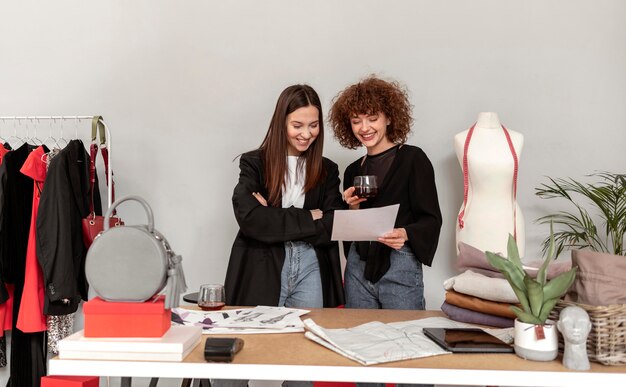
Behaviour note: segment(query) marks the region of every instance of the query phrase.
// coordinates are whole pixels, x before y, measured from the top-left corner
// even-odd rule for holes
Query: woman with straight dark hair
[[[334,307],[344,303],[338,243],[330,240],[334,210],[343,208],[337,164],[322,156],[324,131],[321,104],[316,91],[308,85],[293,85],[285,89],[279,97],[265,138],[258,149],[243,154],[240,158],[240,175],[232,199],[235,216],[240,228],[233,245],[225,281],[226,304],[243,306],[272,305],[302,308]]]

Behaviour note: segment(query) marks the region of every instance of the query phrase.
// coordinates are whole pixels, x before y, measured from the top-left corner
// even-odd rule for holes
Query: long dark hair
[[[304,188],[305,193],[312,189],[324,178],[326,173],[323,169],[322,160],[324,130],[321,103],[318,95],[310,85],[292,85],[283,90],[279,97],[266,135],[260,147],[264,161],[265,174],[265,185],[268,191],[268,202],[273,206],[277,207],[281,205],[282,190],[286,183],[288,146],[286,117],[299,108],[313,106],[318,109],[319,119],[319,134],[315,140],[301,156],[300,160],[306,161],[306,172]]]

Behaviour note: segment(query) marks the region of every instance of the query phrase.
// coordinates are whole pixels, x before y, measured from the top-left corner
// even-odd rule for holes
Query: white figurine
[[[592,326],[587,312],[583,309],[577,306],[568,306],[561,311],[559,320],[557,324],[558,329],[562,334],[565,342],[563,361],[564,366],[570,369],[583,371],[590,369],[590,364],[588,358],[586,346],[587,338]]]

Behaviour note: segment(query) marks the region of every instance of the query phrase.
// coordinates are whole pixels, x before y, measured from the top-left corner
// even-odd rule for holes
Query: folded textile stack
[[[457,321],[499,327],[512,327],[516,316],[510,309],[510,305],[517,305],[518,300],[509,283],[504,279],[502,274],[490,265],[485,256],[484,252],[460,241],[459,246],[459,253],[456,266],[462,273],[445,281],[446,297],[441,309],[451,319]],[[549,265],[547,275],[549,279],[555,277],[571,268],[571,261],[555,261]],[[536,276],[542,261],[524,263],[524,268],[532,278]]]
[[[457,321],[499,327],[513,327],[515,315],[508,308],[517,302],[517,298],[510,285],[505,279],[488,277],[484,275],[468,270],[443,282],[446,290],[446,298],[440,309],[451,319]]]

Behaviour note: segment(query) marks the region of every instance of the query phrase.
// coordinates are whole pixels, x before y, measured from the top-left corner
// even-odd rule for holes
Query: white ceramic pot
[[[558,354],[558,335],[556,326],[550,321],[543,325],[544,339],[538,338],[536,332],[535,325],[522,322],[516,318],[514,332],[514,345],[515,353],[520,357],[528,360],[543,361],[550,361],[555,359]]]

